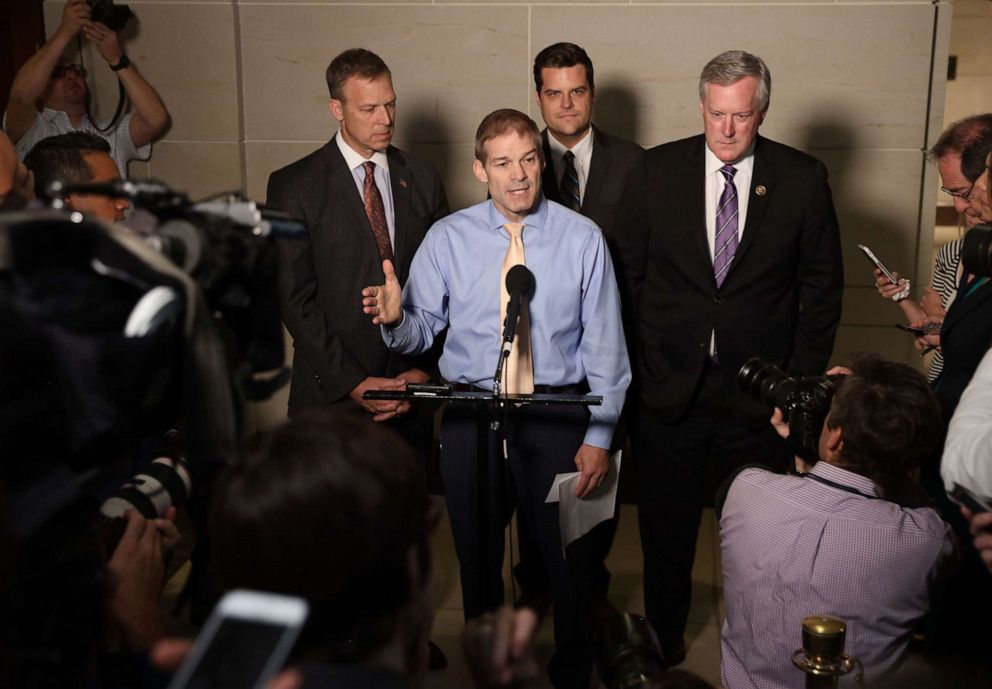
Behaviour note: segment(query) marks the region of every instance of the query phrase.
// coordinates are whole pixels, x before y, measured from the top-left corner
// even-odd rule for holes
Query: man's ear
[[[481,182],[488,184],[488,176],[485,171],[483,164],[477,158],[473,162],[473,172],[477,179]]]
[[[833,428],[827,428],[827,447],[830,452],[834,454],[839,454],[843,447],[843,430],[841,426],[837,426]]]
[[[341,101],[333,98],[329,99],[328,108],[333,118],[339,122],[343,121],[344,117],[343,110],[343,105]]]

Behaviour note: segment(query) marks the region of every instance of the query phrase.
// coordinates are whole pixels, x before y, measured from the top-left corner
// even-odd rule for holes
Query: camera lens
[[[767,406],[785,408],[791,403],[792,392],[795,386],[796,380],[777,367],[758,358],[752,358],[743,365],[738,374],[738,382],[741,389],[750,396],[761,402]]]

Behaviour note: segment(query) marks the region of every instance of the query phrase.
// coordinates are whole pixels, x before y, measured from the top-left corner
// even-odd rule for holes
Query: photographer
[[[940,419],[938,405],[923,375],[906,365],[875,359],[862,359],[839,381],[818,441],[818,459],[807,474],[778,475],[759,468],[745,468],[731,482],[720,518],[726,618],[722,633],[722,680],[728,689],[763,687],[803,687],[804,675],[791,665],[791,654],[799,645],[798,630],[806,614],[838,615],[848,623],[847,653],[862,660],[867,679],[875,679],[893,669],[904,656],[914,624],[928,611],[928,588],[947,565],[955,547],[950,531],[935,510],[923,506],[922,493],[910,475],[940,442]],[[790,430],[779,423],[780,435]]]
[[[91,19],[91,5],[85,0],[69,0],[65,6],[61,23],[48,41],[18,71],[12,84],[4,125],[21,158],[42,138],[74,131],[84,131],[100,135],[110,142],[112,156],[122,177],[126,177],[128,160],[148,160],[151,141],[163,131],[169,120],[165,106],[150,84],[144,79],[122,50],[117,33],[104,24]],[[84,66],[71,63],[61,56],[80,32],[88,40],[96,44],[102,57],[117,76],[134,111],[123,116],[108,130],[108,123],[93,123],[87,112],[89,93]]]

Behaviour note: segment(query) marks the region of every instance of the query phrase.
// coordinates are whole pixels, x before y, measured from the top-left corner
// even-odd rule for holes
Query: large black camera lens
[[[777,367],[758,358],[750,358],[741,368],[738,374],[738,384],[743,391],[753,398],[770,407],[787,408],[790,404],[797,381]]]
[[[965,270],[970,273],[982,277],[992,277],[992,225],[984,223],[973,227],[965,235],[961,251],[961,260]]]

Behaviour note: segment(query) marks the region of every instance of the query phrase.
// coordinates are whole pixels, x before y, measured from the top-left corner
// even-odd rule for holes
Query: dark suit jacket
[[[940,340],[945,363],[940,376],[934,381],[933,388],[942,408],[945,426],[949,423],[964,391],[985,354],[992,345],[992,280],[978,287],[968,295],[971,284],[959,288],[956,297],[946,315],[941,328]]]
[[[627,177],[636,162],[644,153],[643,149],[635,143],[608,135],[593,126],[593,153],[580,213],[595,221],[609,241],[615,224],[617,214],[626,187]],[[546,199],[562,203],[559,185],[556,180],[556,172],[553,165],[547,129],[541,133],[546,164],[542,179],[542,189]]]
[[[361,288],[384,282],[380,258],[360,193],[334,139],[320,149],[270,175],[266,203],[303,221],[309,230],[305,240],[281,242],[280,251],[282,259],[280,280],[284,321],[294,340],[294,366],[289,404],[290,410],[323,405],[344,399],[367,376],[393,376],[413,367],[433,369],[436,357],[405,358],[386,349],[378,329],[362,311]],[[415,160],[392,146],[387,151],[395,217],[394,263],[401,285],[406,279],[413,256],[431,225],[449,212],[440,176],[432,166]]]
[[[767,412],[737,392],[736,373],[748,358],[758,356],[795,374],[822,374],[830,356],[840,316],[843,276],[838,226],[824,164],[799,151],[758,136],[746,221],[739,246],[722,287],[717,288],[706,236],[704,137],[700,135],[649,149],[633,172],[614,235],[624,270],[626,298],[632,300],[636,316],[633,324],[638,347],[641,400],[650,411],[671,422],[685,412],[708,359],[711,332],[715,330],[721,371],[733,405],[755,421]]]

